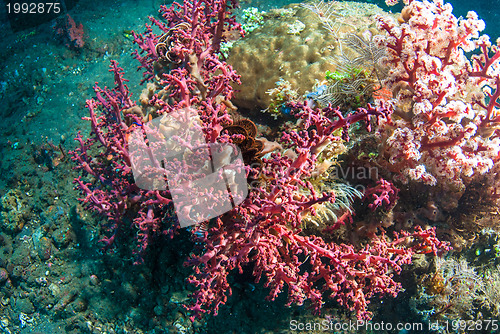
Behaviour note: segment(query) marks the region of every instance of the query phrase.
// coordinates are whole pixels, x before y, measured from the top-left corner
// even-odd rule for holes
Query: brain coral
[[[265,21],[263,25],[235,43],[228,58],[228,62],[232,65],[241,76],[242,85],[235,88],[239,91],[233,100],[236,105],[242,108],[253,109],[265,109],[269,105],[270,97],[266,92],[275,87],[276,82],[281,78],[290,82],[291,86],[301,94],[312,90],[316,80],[323,80],[326,70],[334,71],[335,67],[332,63],[331,56],[339,53],[339,47],[338,39],[343,37],[346,33],[361,32],[373,26],[373,18],[375,14],[379,14],[383,11],[375,5],[349,2],[332,2],[320,8],[325,3],[317,2],[310,4],[312,8],[327,9],[335,14],[326,16],[338,32],[334,35],[324,27],[325,15],[322,16],[323,20],[313,11],[298,4],[287,5],[284,9],[272,10],[265,15]]]

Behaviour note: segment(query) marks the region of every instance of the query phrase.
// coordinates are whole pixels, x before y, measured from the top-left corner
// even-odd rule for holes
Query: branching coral
[[[274,299],[285,290],[288,294],[288,304],[302,304],[308,301],[318,313],[323,305],[325,297],[332,298],[364,320],[371,317],[368,307],[371,298],[385,294],[395,296],[402,288],[393,276],[400,273],[404,264],[410,263],[414,254],[437,254],[448,249],[448,245],[437,239],[433,228],[394,233],[392,239],[382,232],[361,246],[329,243],[317,235],[304,235],[301,230],[304,215],[314,214],[316,204],[328,203],[347,210],[357,193],[349,188],[328,189],[317,182],[334,158],[327,154],[329,145],[349,140],[349,128],[356,123],[364,124],[367,131],[384,120],[388,123],[392,110],[383,104],[366,106],[344,115],[337,107],[313,108],[308,102],[290,101],[287,106],[297,121],[294,127],[283,132],[280,141],[289,151],[273,153],[259,159],[267,141],[256,139],[257,129],[252,122],[234,119],[235,109],[231,102],[234,90],[231,84],[239,83],[239,77],[232,67],[219,58],[220,43],[225,40],[224,31],[239,30],[230,13],[235,3],[222,0],[194,0],[162,8],[161,13],[167,24],[150,18],[163,34],[159,37],[149,25],[145,34],[134,34],[134,39],[140,50],[134,53],[144,72],[144,80],[150,83],[139,105],[131,99],[122,68],[113,60],[110,70],[114,76],[116,87],[112,89],[95,87],[96,98],[87,101],[92,132],[89,139],[78,133],[76,140],[80,146],[71,154],[81,175],[74,181],[83,195],[81,200],[86,208],[107,218],[110,224],[110,236],[102,240],[109,248],[118,241],[119,229],[134,228],[137,232],[139,254],[143,256],[151,245],[166,236],[175,237],[180,218],[208,199],[210,215],[204,217],[203,227],[191,229],[191,236],[196,248],[185,263],[194,270],[188,280],[196,287],[187,306],[193,317],[200,317],[205,313],[216,313],[232,293],[228,277],[234,271],[250,270],[256,281],[265,280],[265,287],[269,288],[268,299]],[[195,191],[195,196],[187,196],[184,182],[161,188],[155,185],[169,182],[166,172],[170,168],[187,181],[196,181],[200,170],[208,170],[214,160],[203,155],[203,149],[214,144],[224,144],[226,165],[232,166],[238,144],[252,165],[240,166],[253,182],[246,199],[224,215],[217,211],[217,200],[228,194],[230,185],[213,184]],[[194,157],[187,161],[176,156],[171,160],[163,160],[164,148],[172,140],[181,141],[187,150],[173,152]],[[179,124],[186,125],[186,132],[201,130],[196,145],[175,135]],[[146,155],[134,155],[129,148],[140,141]],[[219,168],[216,172],[230,178],[232,169]],[[152,188],[142,187],[142,178],[154,180]],[[149,120],[156,115],[157,129],[151,129]],[[137,165],[145,166],[143,174],[135,175]],[[176,114],[182,122],[168,118]],[[174,198],[183,194],[181,204]]]
[[[500,140],[496,125],[499,117],[498,106],[500,71],[498,60],[500,53],[497,46],[492,46],[487,36],[478,36],[484,25],[474,12],[469,12],[466,19],[453,17],[451,5],[436,0],[432,2],[413,1],[404,9],[401,24],[388,17],[379,17],[377,27],[386,33],[379,43],[388,49],[383,62],[390,70],[384,82],[396,98],[392,102],[396,109],[395,118],[381,127],[380,136],[383,144],[380,162],[396,174],[401,181],[418,180],[430,185],[435,185],[439,182],[455,190],[463,190],[465,184],[478,175],[487,173],[499,160]],[[478,49],[480,53],[468,59],[464,53]]]

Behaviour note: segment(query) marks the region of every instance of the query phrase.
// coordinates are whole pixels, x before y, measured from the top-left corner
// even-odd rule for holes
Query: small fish
[[[291,108],[287,106],[282,105],[281,108],[281,112],[286,115],[290,115],[291,111]]]
[[[133,32],[134,31],[125,29],[124,31],[123,29],[123,36],[128,39],[131,40],[133,40]]]
[[[306,98],[311,99],[315,99],[319,96],[320,96],[325,92],[328,87],[327,85],[321,85],[317,87],[315,92],[308,93],[306,96]]]

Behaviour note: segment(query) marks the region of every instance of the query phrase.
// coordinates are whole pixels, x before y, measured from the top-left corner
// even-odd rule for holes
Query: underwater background
[[[403,286],[397,297],[374,295],[369,306],[373,324],[390,323],[423,324],[415,330],[373,327],[340,330],[311,328],[306,326],[324,321],[330,325],[357,322],[356,314],[334,300],[325,300],[320,314],[314,313],[308,303],[287,305],[287,292],[280,293],[274,301],[266,300],[269,290],[263,278],[256,284],[250,264],[229,276],[232,294],[216,314],[205,314],[200,318],[190,319],[193,313],[185,308],[195,287],[186,281],[194,269],[184,263],[200,245],[193,241],[191,229],[182,229],[172,238],[166,235],[153,241],[147,251],[138,255],[135,239],[139,234],[130,217],[124,217],[126,227],[120,231],[120,239],[110,247],[102,247],[111,228],[106,218],[87,209],[81,199],[85,196],[73,181],[82,173],[71,154],[79,145],[74,139],[79,131],[85,139],[91,134],[91,122],[81,119],[89,116],[85,101],[95,97],[94,85],[114,87],[113,74],[109,71],[110,60],[116,60],[123,69],[133,100],[137,101],[145,94],[146,84],[140,85],[143,75],[137,68],[141,64],[130,55],[139,47],[134,42],[134,32],[142,33],[149,16],[159,18],[158,9],[168,1],[94,1],[82,0],[67,4],[63,15],[35,24],[28,18],[14,20],[5,1],[0,12],[0,117],[0,332],[5,333],[315,333],[326,332],[359,333],[500,333],[498,326],[500,306],[487,297],[483,284],[500,290],[498,196],[487,199],[481,190],[492,184],[471,184],[458,200],[444,190],[435,203],[426,195],[429,187],[393,182],[400,189],[398,206],[373,213],[357,195],[346,201],[349,207],[334,213],[340,217],[346,212],[353,212],[352,221],[330,236],[328,241],[339,241],[362,245],[372,220],[391,221],[390,227],[401,231],[411,224],[437,228],[437,238],[451,244],[453,251],[441,253],[441,260],[418,256],[393,279]],[[278,84],[280,76],[238,65],[252,62],[247,57],[267,57],[270,66],[281,61],[272,52],[266,54],[256,47],[282,38],[285,49],[289,37],[286,31],[261,29],[267,25],[295,22],[279,16],[273,9],[299,7],[295,1],[241,1],[236,13],[237,22],[246,21],[258,25],[224,55],[250,87],[260,87],[265,93],[268,83]],[[285,84],[267,96],[249,89],[236,95],[234,102],[241,116],[252,120],[260,136],[277,139],[277,132],[293,127],[294,119],[287,108],[270,108],[270,104],[293,98],[295,92]],[[500,35],[498,1],[450,1],[455,17],[465,17],[471,9],[487,24],[484,32],[494,42]],[[355,141],[340,156],[332,168],[339,168],[336,174],[354,185],[360,178],[364,188],[365,176],[350,174],[363,160],[360,152],[366,148],[366,159],[379,154],[373,141]],[[388,7],[383,1],[366,1],[361,3],[339,2],[347,23],[373,28],[372,16],[386,11],[398,16],[403,4]],[[306,73],[289,80],[300,95],[317,94],[321,86]],[[366,97],[342,100],[346,109],[353,110],[374,98],[371,90]],[[318,37],[318,48],[328,48],[328,37]],[[313,17],[301,6],[302,23]],[[311,34],[326,33],[317,25]],[[307,234],[319,233],[313,227]],[[455,206],[445,204],[457,200]]]

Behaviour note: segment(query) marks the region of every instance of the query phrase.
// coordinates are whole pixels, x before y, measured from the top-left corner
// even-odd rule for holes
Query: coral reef
[[[291,101],[287,105],[297,122],[279,136],[285,149],[259,158],[265,141],[255,139],[257,127],[250,126],[253,122],[235,119],[236,109],[231,102],[234,91],[232,85],[240,82],[240,78],[229,64],[219,59],[220,44],[227,40],[228,32],[242,32],[230,13],[235,3],[217,0],[175,2],[171,7],[162,6],[160,11],[167,24],[151,17],[155,30],[148,25],[144,34],[134,33],[134,40],[139,48],[134,54],[144,74],[142,81],[149,83],[138,104],[132,100],[123,71],[115,61],[111,61],[110,72],[114,75],[115,85],[113,89],[94,87],[96,98],[86,101],[92,132],[90,138],[77,135],[78,148],[70,153],[81,175],[74,182],[84,196],[81,200],[85,208],[106,218],[110,235],[101,240],[108,248],[116,245],[120,232],[129,228],[129,221],[137,231],[138,260],[143,259],[152,246],[167,237],[174,237],[179,230],[180,217],[199,204],[194,197],[182,196],[182,212],[174,212],[174,199],[185,190],[177,183],[167,189],[155,185],[144,189],[142,181],[148,179],[165,184],[169,169],[190,180],[199,177],[200,165],[195,163],[203,158],[200,147],[188,143],[186,154],[194,157],[190,162],[162,161],[164,146],[157,144],[165,140],[167,146],[180,122],[171,122],[167,116],[174,115],[185,117],[190,129],[200,130],[205,136],[204,144],[226,144],[225,159],[233,155],[236,145],[248,146],[246,153],[254,164],[244,167],[249,180],[254,180],[243,203],[223,215],[205,218],[203,223],[189,229],[197,247],[185,264],[194,269],[189,281],[196,287],[188,307],[194,319],[208,312],[216,313],[232,292],[228,276],[234,271],[249,267],[256,281],[264,279],[271,301],[286,290],[289,303],[301,305],[308,300],[319,313],[327,296],[355,313],[358,318],[367,319],[372,316],[367,307],[372,297],[384,295],[396,296],[402,286],[392,276],[401,273],[402,265],[410,263],[414,254],[437,254],[448,249],[448,245],[435,237],[435,229],[417,226],[411,231],[394,232],[392,239],[384,231],[373,236],[362,245],[326,242],[320,235],[302,235],[302,218],[308,214],[315,215],[315,205],[329,202],[348,210],[354,196],[326,188],[318,180],[325,170],[319,164],[334,158],[323,154],[343,141],[350,141],[350,127],[357,123],[364,124],[367,132],[383,120],[388,123],[392,110],[382,103],[375,106],[368,104],[346,115],[336,107],[313,108],[308,102]],[[224,193],[212,187],[195,194],[218,202]],[[136,157],[128,148],[140,144],[148,154]],[[146,166],[143,174],[135,174],[136,166]],[[157,117],[159,126],[155,129],[148,124]],[[154,33],[159,28],[161,35]]]
[[[473,14],[456,19],[443,1],[406,1],[401,14],[384,13],[372,5],[330,1],[316,1],[263,12],[254,8],[242,12],[228,0],[192,0],[164,6],[155,16],[149,3],[137,2],[132,6],[114,6],[88,1],[79,2],[78,21],[84,22],[84,48],[70,47],[70,34],[59,35],[55,44],[53,27],[22,32],[0,52],[6,68],[0,74],[0,94],[4,101],[0,169],[0,333],[213,333],[222,331],[244,333],[289,332],[293,324],[328,324],[332,327],[363,319],[367,325],[404,323],[422,325],[430,332],[470,332],[470,326],[485,326],[477,332],[493,332],[499,314],[500,272],[500,186],[498,92],[499,48],[478,33],[483,23]],[[247,73],[236,71],[245,64],[228,64],[231,47],[251,41],[260,54],[240,54],[242,62],[279,64],[276,51],[267,48],[276,41],[293,42],[286,65],[292,71],[287,78],[275,68],[263,74],[246,67]],[[311,73],[305,64],[312,53],[326,67]],[[218,176],[217,182],[192,190],[191,184],[210,175]],[[255,94],[238,104],[234,97],[257,91],[269,100],[258,102]],[[64,13],[59,28],[79,28],[79,24],[69,24]],[[181,217],[198,223],[182,229]],[[271,78],[268,87],[254,78]],[[66,140],[80,129],[75,142]]]

